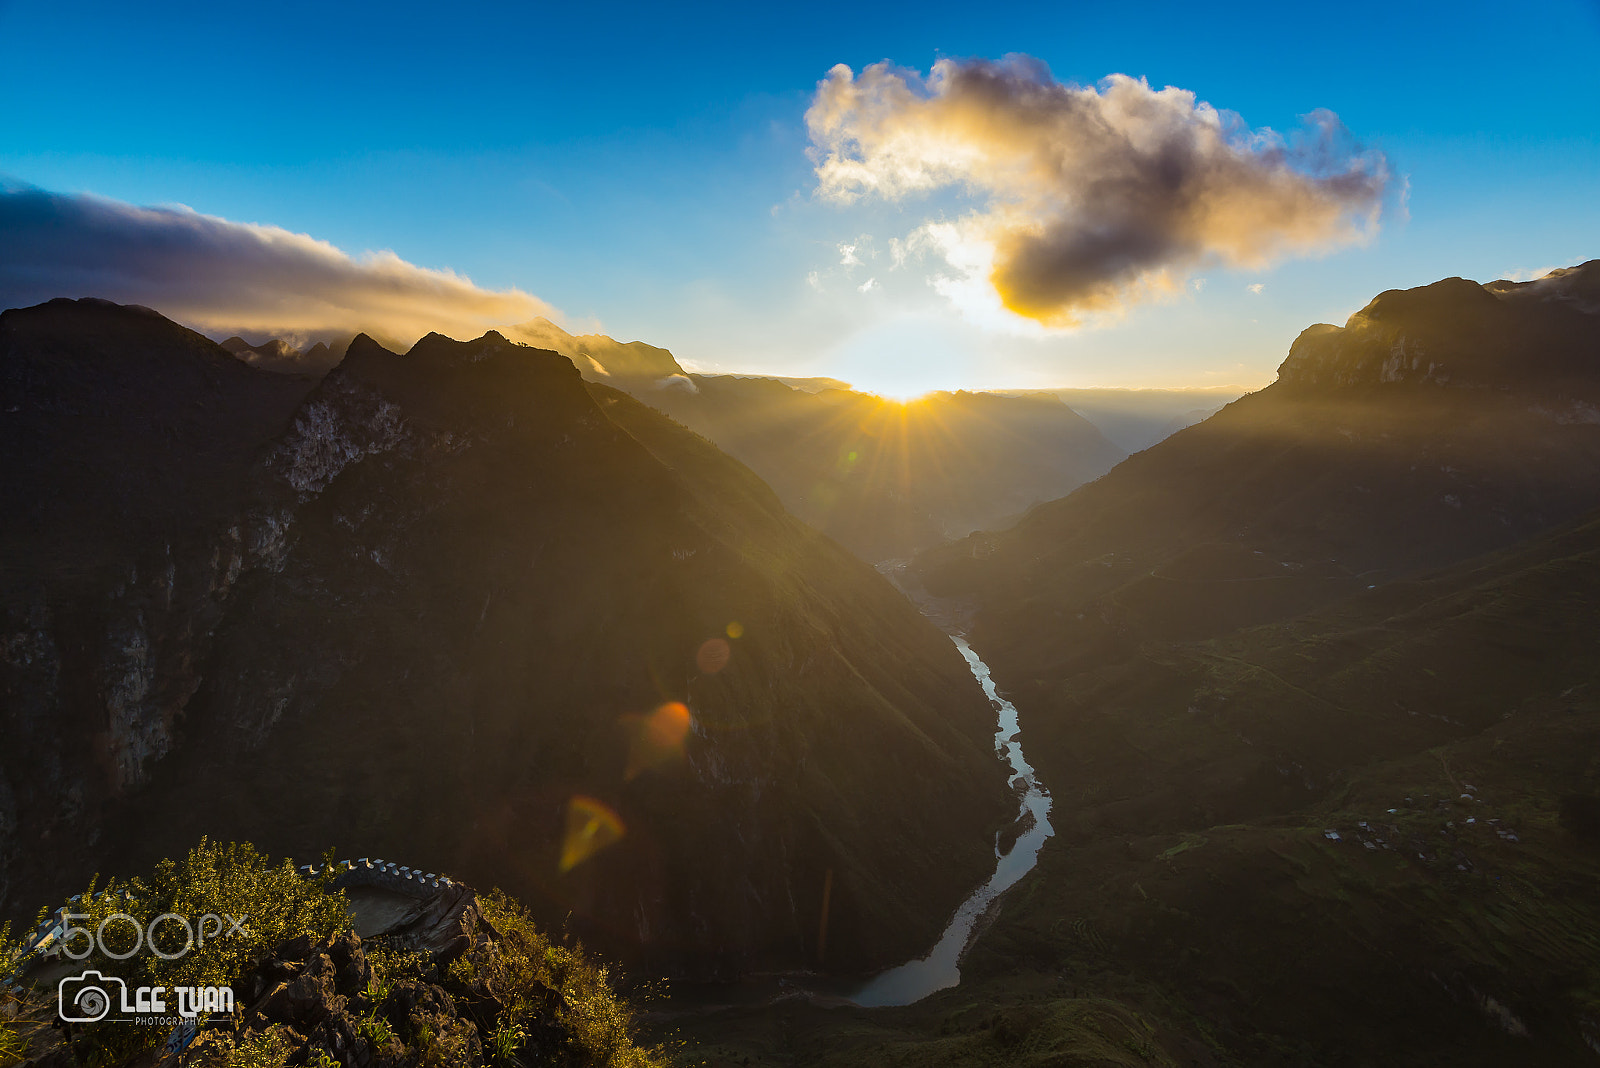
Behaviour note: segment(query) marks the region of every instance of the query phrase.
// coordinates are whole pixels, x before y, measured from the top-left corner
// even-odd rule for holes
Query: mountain
[[[1056,389],[1050,391],[1075,411],[1093,424],[1110,440],[1128,454],[1146,449],[1182,429],[1200,422],[1243,394],[1245,390],[1235,387],[1185,389],[1140,389],[1090,388]]]
[[[1600,1037],[1600,909],[1592,892],[1600,869],[1600,667],[1592,637],[1600,632],[1600,515],[1422,579],[1393,583],[1306,616],[1198,643],[1150,642],[1128,660],[1016,690],[1029,758],[1057,792],[1058,841],[1045,848],[1032,891],[1010,904],[963,969],[1006,1001],[1027,973],[1071,974],[1078,990],[1143,990],[1133,1006],[1164,1005],[1154,1015],[1175,1057],[1204,1049],[1217,1063],[1590,1064]]]
[[[72,574],[122,567],[131,544],[148,551],[227,519],[239,507],[239,473],[287,426],[296,408],[316,385],[312,378],[256,373],[205,338],[149,310],[92,299],[60,300],[1,316],[0,454],[7,458],[0,481],[0,539],[8,582],[70,582]]]
[[[715,443],[766,480],[790,511],[870,562],[902,557],[973,531],[1012,522],[1036,503],[1060,496],[1107,470],[1124,455],[1088,422],[1047,394],[936,393],[904,405],[852,390],[834,379],[787,379],[739,375],[688,374],[669,351],[639,342],[621,343],[603,335],[572,336],[543,318],[507,329],[507,336],[568,355],[586,379],[621,389]]]
[[[570,359],[586,379],[622,386],[637,380],[651,385],[670,377],[683,378],[685,373],[670,351],[640,342],[618,342],[604,335],[572,335],[542,317],[506,329],[505,334],[513,340],[558,352]]]
[[[253,367],[273,373],[323,375],[336,365],[349,343],[349,338],[337,339],[331,344],[319,340],[303,352],[277,337],[253,346],[235,334],[219,343],[221,348]]]
[[[1600,914],[1592,890],[1600,870],[1600,664],[1593,641],[1600,624],[1600,309],[1597,262],[1537,282],[1477,284],[1456,279],[1378,297],[1343,327],[1313,326],[1296,341],[1274,384],[1126,461],[1098,481],[1034,511],[1017,527],[923,553],[912,571],[976,607],[972,641],[1018,708],[1028,758],[1055,796],[1050,839],[1034,872],[996,908],[963,963],[962,989],[886,1020],[787,1018],[784,1027],[815,1025],[838,1065],[882,1062],[887,1048],[916,1063],[970,1064],[1012,1049],[1014,1063],[1050,1063],[1043,1053],[1104,1063],[1588,1065],[1600,1043]]]
[[[1038,867],[996,908],[962,963],[962,985],[903,1009],[870,1011],[784,1003],[679,1025],[678,1036],[711,1068],[821,1062],[841,1068],[881,1064],[1330,1065],[1590,1065],[1600,1044],[1600,753],[1600,512],[1572,524],[1415,580],[1396,582],[1295,619],[1197,643],[1151,642],[1124,662],[1013,688],[1028,757],[1053,792],[1056,835],[1041,851]]]
[[[770,379],[689,375],[689,388],[635,389],[635,395],[730,452],[768,482],[791,511],[868,561],[896,558],[981,529],[1012,522],[1037,503],[1060,495],[1107,471],[1123,454],[1090,424],[1049,394],[935,393],[904,404],[838,388],[809,392]]]
[[[1548,280],[1485,286],[1459,279],[1381,295],[1342,327],[1313,326],[1298,337],[1273,384],[1124,462],[1103,478],[1035,510],[1011,531],[979,535],[927,554],[918,565],[935,592],[969,595],[981,602],[977,638],[1001,678],[1050,678],[1133,652],[1141,641],[1203,638],[1300,613],[1373,586],[1501,548],[1600,506],[1600,311],[1582,297],[1600,273],[1598,261]]]
[[[991,744],[993,713],[953,647],[877,574],[787,514],[761,480],[710,445],[617,391],[585,385],[567,358],[489,334],[466,344],[431,334],[401,356],[362,336],[322,381],[256,371],[212,343],[145,310],[61,300],[0,316],[0,424],[6,456],[0,499],[26,519],[4,527],[0,813],[4,913],[19,918],[99,871],[139,869],[206,833],[308,858],[334,844],[357,855],[384,855],[517,893],[547,922],[567,917],[587,941],[659,974],[733,974],[752,968],[870,969],[926,951],[957,904],[991,868],[993,835],[1013,807]]]

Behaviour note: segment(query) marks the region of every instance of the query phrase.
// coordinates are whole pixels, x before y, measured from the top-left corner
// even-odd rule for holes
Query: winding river
[[[1024,788],[1019,813],[1025,832],[1002,854],[997,835],[995,874],[959,907],[940,939],[928,955],[882,972],[848,998],[863,1007],[906,1006],[939,990],[958,985],[960,978],[959,962],[978,920],[1002,892],[1014,885],[1035,865],[1040,848],[1054,832],[1048,818],[1052,799],[1024,757],[1020,743],[1017,709],[998,694],[989,669],[961,636],[950,635],[997,712],[996,750],[1011,766],[1013,783],[1020,777]]]

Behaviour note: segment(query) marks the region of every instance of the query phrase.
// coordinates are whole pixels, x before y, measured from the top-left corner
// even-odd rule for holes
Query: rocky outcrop
[[[1531,393],[1550,400],[1592,404],[1600,395],[1596,372],[1600,367],[1593,326],[1600,304],[1592,295],[1600,285],[1600,260],[1591,262],[1530,282],[1481,284],[1455,277],[1412,290],[1383,292],[1341,327],[1319,324],[1302,331],[1279,370],[1279,383],[1289,388],[1326,389],[1411,383]]]

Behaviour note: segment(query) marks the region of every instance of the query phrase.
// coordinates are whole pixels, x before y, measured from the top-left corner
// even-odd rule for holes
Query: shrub
[[[556,989],[564,998],[561,1021],[572,1033],[574,1042],[585,1053],[588,1063],[607,1068],[656,1068],[664,1062],[658,1050],[639,1048],[633,1041],[631,1008],[615,993],[609,968],[589,962],[581,945],[570,946],[553,943],[536,928],[524,907],[498,889],[480,898],[482,913],[500,934],[496,953],[480,962],[479,970],[502,994],[508,1006],[501,1026],[520,1029],[520,1022],[544,1008],[543,988]],[[489,1047],[498,1053],[500,1047],[523,1040],[513,1032],[505,1035],[491,1034]]]
[[[122,976],[130,985],[226,985],[241,977],[256,953],[303,933],[321,939],[349,925],[343,892],[329,890],[330,872],[312,879],[302,878],[288,858],[276,864],[248,843],[219,844],[204,839],[180,861],[162,860],[147,879],[111,880],[96,894],[94,881],[71,911],[82,916],[72,924],[95,931],[113,913],[132,915],[146,931],[151,921],[167,913],[185,917],[195,924],[206,913],[224,917],[221,936],[212,935],[175,959],[165,959],[146,948],[127,961],[97,960],[98,951],[82,963]],[[189,936],[180,924],[170,921],[155,929],[156,946],[168,954],[181,952]],[[126,921],[114,921],[105,926],[103,940],[115,952],[126,952],[136,944],[136,935]],[[243,929],[229,935],[227,917],[241,917]],[[68,948],[77,949],[83,940],[76,937]]]

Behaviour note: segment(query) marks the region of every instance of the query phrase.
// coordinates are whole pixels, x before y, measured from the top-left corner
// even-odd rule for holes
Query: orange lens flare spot
[[[564,874],[623,837],[625,830],[621,818],[604,803],[590,797],[575,795],[568,804],[564,837],[559,865],[560,872]]]
[[[737,621],[731,621],[724,630],[728,638],[736,640],[742,637],[745,629],[741,623]]]
[[[719,638],[712,638],[701,645],[696,655],[696,664],[702,674],[714,674],[726,667],[731,656],[731,648],[726,640]]]
[[[679,702],[670,702],[659,706],[651,715],[625,717],[624,722],[631,730],[629,757],[625,778],[630,780],[646,769],[674,760],[682,755],[684,743],[691,725],[691,715],[687,706]]]

